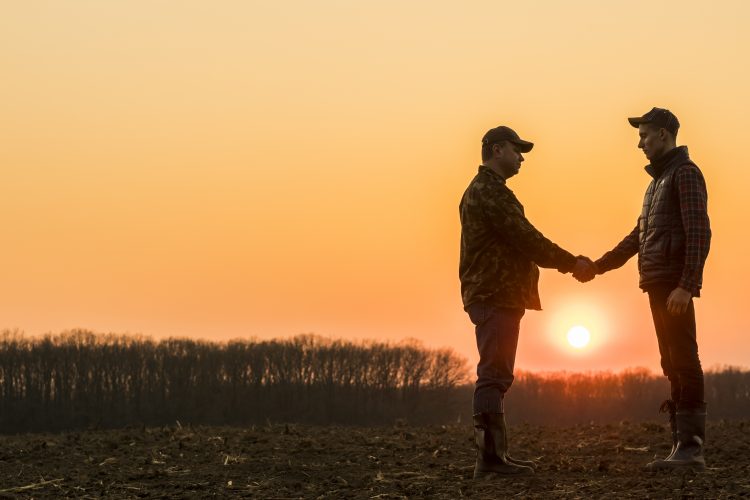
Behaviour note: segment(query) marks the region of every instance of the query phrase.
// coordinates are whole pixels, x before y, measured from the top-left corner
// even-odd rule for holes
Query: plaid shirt
[[[691,292],[695,296],[699,296],[702,281],[703,267],[709,251],[711,235],[710,224],[707,211],[707,191],[705,181],[698,168],[694,165],[684,165],[677,170],[676,177],[680,206],[681,217],[686,237],[685,264],[679,286]]]
[[[705,181],[698,167],[691,163],[687,163],[678,167],[675,173],[675,181],[682,225],[685,233],[685,258],[684,265],[678,286],[691,292],[693,296],[699,297],[702,283],[702,276],[705,261],[709,252],[711,236],[710,224],[707,211],[707,191]],[[639,227],[637,223],[636,226],[612,251],[608,252],[596,262],[601,273],[620,267],[628,260],[639,251]]]

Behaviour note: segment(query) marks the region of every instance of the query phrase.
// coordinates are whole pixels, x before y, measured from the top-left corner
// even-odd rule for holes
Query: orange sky
[[[648,180],[635,132],[624,119],[657,105],[672,109],[683,123],[678,142],[687,145],[706,176],[714,237],[697,310],[703,366],[750,365],[750,319],[743,314],[749,270],[745,267],[750,153],[745,149],[750,83],[750,3],[742,1],[706,2],[534,2],[532,7],[498,2],[384,1],[343,2],[165,1],[93,2],[18,1],[5,6],[0,21],[0,93],[0,221],[2,225],[0,326],[36,334],[80,327],[97,331],[216,339],[281,337],[313,332],[325,336],[396,341],[411,336],[430,346],[450,346],[475,361],[473,329],[461,307],[458,277],[458,200],[478,166],[480,138],[488,128],[506,123],[537,145],[510,184],[537,228],[570,251],[599,257],[633,228]],[[639,291],[634,259],[623,268],[585,285],[546,269],[541,276],[543,312],[529,312],[523,320],[517,367],[536,370],[581,370],[659,365],[646,296]],[[576,352],[565,346],[565,331],[576,323],[590,328],[592,347]]]

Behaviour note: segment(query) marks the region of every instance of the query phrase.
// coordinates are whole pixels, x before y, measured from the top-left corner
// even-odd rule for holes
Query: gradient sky
[[[746,145],[750,107],[750,2],[740,1],[546,1],[531,2],[359,1],[29,1],[5,3],[0,21],[0,216],[3,238],[0,248],[0,328],[18,328],[31,335],[82,327],[96,331],[214,339],[287,337],[302,333],[353,339],[400,340],[411,336],[430,346],[448,346],[475,362],[473,327],[462,310],[457,272],[459,243],[458,201],[480,162],[480,138],[488,128],[505,123],[537,145],[510,184],[535,226],[565,249],[597,258],[634,228],[648,178],[636,132],[625,119],[657,106],[671,108],[683,123],[677,142],[686,145],[706,176],[714,237],[705,272],[703,296],[696,302],[700,351],[704,366],[750,365],[750,318],[746,311],[750,157]],[[658,369],[657,347],[646,296],[638,290],[635,258],[624,267],[584,285],[552,270],[541,271],[542,312],[526,313],[516,367],[529,370]],[[579,352],[567,347],[564,333],[576,323],[591,329],[592,346]]]

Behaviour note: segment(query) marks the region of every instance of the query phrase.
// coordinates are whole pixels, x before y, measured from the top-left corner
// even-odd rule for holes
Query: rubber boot
[[[504,415],[504,413],[500,415],[502,415],[502,424],[504,431],[505,442],[504,446],[505,452],[505,459],[510,463],[516,465],[522,466],[529,467],[536,470],[537,466],[536,462],[529,460],[521,460],[511,457],[508,451],[507,427]]]
[[[674,452],[665,460],[655,462],[651,469],[656,470],[671,469],[669,470],[682,469],[705,470],[705,459],[703,455],[703,448],[705,440],[705,429],[706,415],[705,404],[701,408],[693,409],[678,409],[676,416],[677,435],[678,441]]]
[[[660,413],[669,413],[669,420],[672,442],[672,447],[670,452],[665,459],[658,459],[651,462],[645,466],[649,469],[656,467],[657,463],[669,459],[674,453],[677,447],[678,442],[676,420],[677,405],[674,400],[669,399],[662,402],[659,409]]]
[[[475,442],[477,450],[477,456],[474,473],[474,479],[485,479],[495,477],[501,477],[533,474],[535,470],[530,467],[516,465],[508,461],[506,457],[507,445],[506,427],[503,413],[480,413],[473,416]]]

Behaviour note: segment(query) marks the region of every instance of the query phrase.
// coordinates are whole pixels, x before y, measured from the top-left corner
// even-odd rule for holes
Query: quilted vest
[[[682,275],[685,257],[685,233],[682,223],[676,179],[676,173],[679,167],[687,164],[695,165],[688,157],[687,148],[683,146],[673,153],[660,174],[652,164],[645,168],[654,178],[647,189],[644,198],[642,212],[639,218],[639,241],[638,264],[640,276],[640,287],[645,290],[656,284],[676,286]]]

